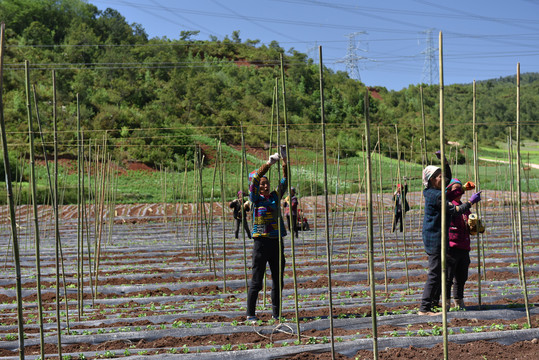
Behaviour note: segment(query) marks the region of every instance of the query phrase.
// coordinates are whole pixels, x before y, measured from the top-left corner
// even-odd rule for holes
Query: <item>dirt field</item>
[[[354,218],[352,210],[356,199],[351,196],[334,205],[329,220],[333,316],[333,337],[329,318],[329,302],[324,211],[319,197],[316,222],[314,197],[299,199],[311,226],[311,231],[302,231],[292,247],[290,234],[285,239],[286,266],[283,299],[284,320],[280,322],[271,320],[270,282],[265,296],[260,295],[257,313],[261,321],[254,325],[245,323],[246,274],[250,274],[250,240],[234,240],[231,216],[226,208],[223,230],[220,205],[206,206],[207,219],[213,218],[213,223],[205,223],[193,217],[194,205],[164,206],[160,204],[143,204],[117,207],[113,218],[106,216],[102,226],[96,225],[91,207],[83,233],[84,274],[80,293],[77,272],[77,207],[66,206],[62,209],[61,236],[65,283],[60,287],[61,307],[62,354],[71,358],[105,358],[120,357],[217,359],[225,357],[239,359],[331,359],[332,337],[337,359],[373,359],[373,324],[367,268],[366,216],[362,198]],[[536,215],[537,205],[532,205],[524,213],[525,268],[531,327],[527,320],[510,217],[502,195],[486,197],[483,217],[488,229],[482,239],[484,255],[481,259],[482,276],[479,284],[476,244],[474,237],[470,274],[465,293],[466,311],[448,311],[449,359],[539,359],[539,292],[539,229]],[[406,233],[391,233],[391,212],[386,208],[383,219],[376,215],[374,224],[377,342],[380,359],[438,359],[442,357],[442,315],[418,316],[417,311],[426,275],[427,258],[420,237],[421,216],[419,207],[408,213]],[[25,348],[26,358],[37,358],[40,350],[33,227],[26,207],[18,210],[19,237],[23,288]],[[58,352],[56,305],[56,265],[51,209],[41,208],[41,282],[46,352],[52,359]],[[18,358],[17,313],[14,264],[9,245],[9,229],[4,221],[0,228],[0,249],[3,256],[0,281],[0,358]],[[99,256],[98,272],[90,277],[89,263],[95,268],[97,252]],[[412,206],[419,201],[418,194],[409,194]],[[7,219],[7,209],[1,208],[2,219]],[[83,306],[79,314],[79,295],[83,297]],[[294,305],[297,291],[298,308]]]

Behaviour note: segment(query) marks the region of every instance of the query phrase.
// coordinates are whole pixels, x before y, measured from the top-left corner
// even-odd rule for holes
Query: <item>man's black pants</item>
[[[247,296],[247,316],[255,316],[256,310],[256,304],[260,290],[263,288],[263,281],[266,268],[266,263],[269,263],[272,280],[272,286],[271,295],[273,316],[280,317],[280,309],[281,291],[285,266],[284,247],[279,245],[279,239],[260,237],[254,238],[254,245],[252,253],[252,277]]]

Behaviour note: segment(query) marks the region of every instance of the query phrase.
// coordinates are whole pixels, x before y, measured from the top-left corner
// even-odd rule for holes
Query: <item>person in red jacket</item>
[[[447,280],[447,293],[450,294],[453,285],[453,297],[452,306],[465,309],[464,296],[464,289],[468,276],[470,261],[470,233],[468,225],[468,218],[471,212],[467,209],[464,213],[453,216],[450,224],[448,237],[449,245],[446,258],[448,275]],[[464,187],[459,179],[453,178],[446,188],[446,192],[447,200],[457,207],[462,205],[461,198],[465,191],[475,188],[475,184],[468,182]]]

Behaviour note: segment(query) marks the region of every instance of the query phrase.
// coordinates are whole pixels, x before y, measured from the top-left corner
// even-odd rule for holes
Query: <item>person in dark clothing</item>
[[[399,230],[403,233],[403,207],[404,209],[404,214],[410,210],[409,205],[406,199],[406,195],[408,191],[408,187],[405,181],[404,187],[397,183],[397,188],[393,196],[393,201],[395,206],[394,213],[394,218],[392,228],[393,233],[396,229],[397,223],[400,223]]]
[[[447,272],[448,276],[447,281],[447,293],[451,294],[451,288],[453,285],[453,297],[452,306],[456,308],[465,309],[464,296],[464,289],[468,276],[470,262],[470,258],[469,254],[471,249],[470,236],[470,232],[468,224],[468,218],[470,211],[468,210],[460,216],[454,216],[451,220],[449,227],[449,246],[447,252]],[[458,206],[462,205],[461,198],[465,191],[475,188],[475,184],[468,182],[464,185],[454,177],[446,188],[447,200]]]
[[[235,239],[238,239],[240,227],[243,222],[243,227],[246,233],[248,238],[251,239],[251,235],[249,227],[247,221],[246,211],[250,210],[249,209],[249,202],[243,202],[243,192],[239,190],[237,194],[238,198],[232,201],[229,206],[233,211],[233,215],[235,223]]]
[[[423,171],[423,181],[424,189],[423,193],[425,200],[425,212],[424,216],[422,234],[425,250],[428,255],[428,273],[418,314],[423,315],[431,315],[433,306],[439,301],[441,290],[441,260],[442,216],[441,190],[442,176],[440,168],[432,165],[426,167]],[[472,195],[468,202],[458,206],[455,205],[450,202],[446,202],[447,212],[448,217],[447,226],[450,222],[450,217],[460,215],[469,210],[471,206],[481,200],[480,192]],[[448,162],[444,159],[446,174],[451,178],[451,172]],[[449,226],[444,231],[448,234]]]
[[[284,202],[285,215],[287,220],[288,230],[294,233],[296,238],[299,236],[298,231],[299,230],[298,223],[298,200],[295,194],[295,188],[291,186],[291,192],[290,196],[288,200]]]
[[[287,235],[280,213],[281,200],[287,188],[287,160],[286,147],[281,145],[281,154],[277,153],[271,155],[268,161],[253,173],[249,189],[249,198],[252,204],[253,228],[252,236],[254,241],[252,255],[252,276],[247,295],[247,322],[256,323],[256,305],[259,293],[263,286],[263,281],[267,262],[271,270],[272,284],[271,296],[272,306],[272,317],[277,320],[281,319],[281,292],[285,267],[284,248],[282,237]],[[270,185],[269,180],[265,175],[271,166],[276,163],[282,158],[282,166],[283,176],[275,190],[270,192]]]

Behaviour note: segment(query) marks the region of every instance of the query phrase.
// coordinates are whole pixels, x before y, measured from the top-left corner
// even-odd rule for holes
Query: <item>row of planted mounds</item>
[[[228,357],[240,359],[331,359],[331,341],[325,231],[322,210],[314,220],[314,200],[304,198],[303,205],[311,225],[311,231],[301,231],[295,242],[295,282],[290,235],[285,238],[286,269],[283,296],[283,320],[271,320],[270,280],[264,297],[260,296],[258,310],[260,321],[253,325],[245,323],[246,290],[250,272],[250,239],[234,240],[231,220],[227,217],[224,230],[219,215],[207,226],[185,214],[185,218],[169,218],[166,222],[158,211],[151,211],[156,216],[132,221],[124,215],[116,217],[110,231],[102,240],[96,273],[95,225],[89,226],[84,254],[84,271],[79,282],[77,225],[69,216],[61,221],[62,267],[66,282],[60,284],[60,306],[63,358],[82,359],[134,356],[161,358],[175,357],[205,359]],[[474,238],[470,274],[465,293],[466,311],[451,309],[448,315],[449,357],[484,355],[488,358],[512,358],[516,352],[524,359],[538,358],[539,316],[539,249],[537,245],[539,230],[534,212],[523,211],[526,283],[530,307],[530,325],[524,306],[523,285],[519,273],[518,248],[510,220],[501,215],[511,209],[502,204],[484,207],[483,218],[488,228],[481,240],[482,253],[479,262]],[[386,207],[383,220],[376,216],[374,224],[377,337],[381,358],[440,358],[443,327],[441,313],[434,316],[418,316],[417,312],[426,275],[427,257],[423,250],[420,232],[421,208],[414,208],[408,213],[405,233],[391,233],[392,214]],[[365,209],[354,212],[355,198],[349,197],[349,210],[336,212],[330,220],[333,321],[333,339],[338,358],[372,358],[373,335],[370,286],[368,273]],[[38,358],[40,350],[35,255],[32,240],[32,226],[20,227],[25,358]],[[14,266],[9,244],[9,230],[5,224],[0,230],[3,240],[0,250],[3,255],[0,282],[0,357],[18,359],[17,311]],[[55,248],[52,233],[45,229],[41,237],[41,287],[45,352],[52,357],[58,353]],[[294,282],[297,286],[298,309],[296,313]],[[477,272],[478,264],[482,269],[480,280]]]

